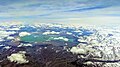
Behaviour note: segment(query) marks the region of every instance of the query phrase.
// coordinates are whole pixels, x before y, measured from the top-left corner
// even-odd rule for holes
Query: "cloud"
[[[93,0],[63,0],[64,1],[58,0],[11,0],[13,1],[9,0],[0,0],[0,21],[6,20],[10,21],[11,20],[19,21],[36,22],[34,21],[49,22],[57,22],[57,21],[59,22],[60,20],[64,22],[68,22],[64,19],[71,18],[83,18],[88,17],[105,16],[119,16],[120,12],[120,7],[119,3],[120,1],[118,0],[95,0],[97,1]]]
[[[100,9],[107,8],[109,6],[95,6],[93,7],[88,7],[82,8],[71,10],[67,11],[69,12],[80,11],[78,12],[83,11],[91,10]]]

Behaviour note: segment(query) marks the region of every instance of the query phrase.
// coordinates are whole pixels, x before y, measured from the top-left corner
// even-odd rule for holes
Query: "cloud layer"
[[[120,15],[120,6],[119,4],[120,0],[61,0],[63,1],[59,0],[0,0],[0,21],[20,21],[33,23],[34,22],[60,22],[62,21],[63,23],[68,21],[67,20],[67,19],[74,18],[78,18],[74,21],[80,22],[78,21],[81,20],[81,18],[96,17],[96,16],[99,17],[97,16],[103,17],[101,16],[113,17],[113,16],[118,18]],[[79,20],[78,19],[79,17]],[[71,20],[68,20],[69,21]]]

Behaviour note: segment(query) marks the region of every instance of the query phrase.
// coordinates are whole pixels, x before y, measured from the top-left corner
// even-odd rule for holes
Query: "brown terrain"
[[[44,46],[46,45],[41,46],[38,45],[31,47],[21,47],[17,48],[19,47],[14,47],[7,50],[3,49],[0,49],[0,61],[1,59],[0,64],[0,66],[3,67],[96,67],[95,65],[86,65],[82,63],[87,62],[81,59],[80,61],[77,61],[77,55],[72,54],[72,53],[65,50],[64,51],[62,47],[55,46],[49,45]],[[10,62],[7,58],[8,55],[9,57],[12,53],[16,53],[20,51],[26,51],[27,53],[25,55],[27,60],[29,60],[29,63],[22,64],[18,64],[14,62]],[[100,66],[96,66],[98,67]]]

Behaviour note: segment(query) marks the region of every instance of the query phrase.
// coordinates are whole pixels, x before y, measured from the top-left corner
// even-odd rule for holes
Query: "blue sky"
[[[103,23],[120,23],[120,0],[0,0],[0,22],[4,22],[19,21],[25,23],[53,23],[51,22],[60,23],[79,23],[92,24],[90,23],[98,24],[102,22]]]

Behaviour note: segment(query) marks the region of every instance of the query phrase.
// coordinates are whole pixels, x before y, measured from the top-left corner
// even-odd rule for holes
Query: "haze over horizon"
[[[66,24],[70,23],[85,24],[115,24],[113,23],[119,24],[120,22],[120,0],[0,0],[0,21],[1,23],[6,22],[16,22],[31,23],[29,24],[36,23],[61,23]]]

